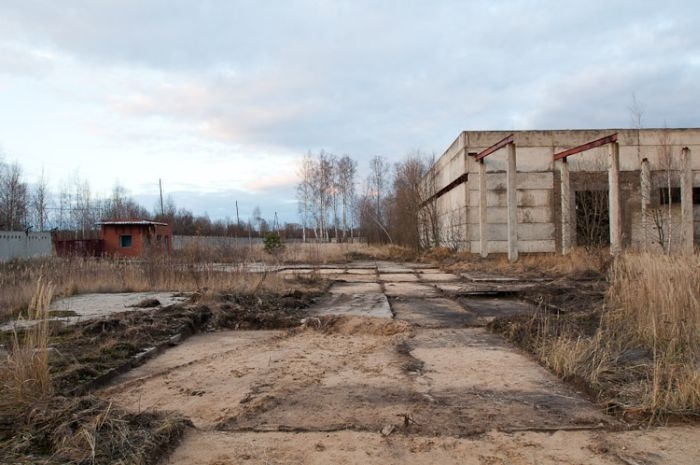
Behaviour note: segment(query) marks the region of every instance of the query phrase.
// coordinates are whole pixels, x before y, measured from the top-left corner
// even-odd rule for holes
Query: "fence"
[[[8,232],[0,232],[0,262],[5,262],[14,259],[26,259],[40,257],[50,257],[52,253],[51,233],[26,233],[23,231],[16,232],[10,231]]]

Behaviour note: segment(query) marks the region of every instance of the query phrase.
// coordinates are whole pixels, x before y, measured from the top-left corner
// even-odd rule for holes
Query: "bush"
[[[276,254],[280,252],[284,249],[284,245],[278,233],[276,232],[269,232],[265,237],[263,241],[265,251],[270,254]]]

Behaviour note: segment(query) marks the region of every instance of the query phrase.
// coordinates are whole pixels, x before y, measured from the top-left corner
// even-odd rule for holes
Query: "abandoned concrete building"
[[[507,253],[510,260],[516,260],[519,253],[548,252],[568,253],[573,246],[600,245],[609,247],[613,255],[625,248],[660,248],[689,254],[700,242],[700,129],[690,129],[491,131],[463,131],[435,164],[424,179],[421,233],[427,243],[436,243],[485,256],[491,253]]]

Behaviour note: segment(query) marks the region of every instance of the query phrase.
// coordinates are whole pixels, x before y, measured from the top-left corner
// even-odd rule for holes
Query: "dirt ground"
[[[691,426],[633,429],[603,411],[581,393],[562,382],[523,353],[483,327],[495,317],[530,312],[533,305],[514,298],[504,284],[470,283],[462,276],[446,274],[423,265],[375,262],[324,269],[324,276],[335,281],[327,297],[316,301],[302,327],[282,330],[233,330],[196,335],[139,367],[124,373],[97,393],[120,408],[135,412],[171,410],[188,417],[193,423],[179,447],[162,463],[219,465],[230,464],[339,463],[354,464],[443,463],[506,464],[688,464],[700,462],[700,429]],[[301,271],[286,272],[292,280]]]

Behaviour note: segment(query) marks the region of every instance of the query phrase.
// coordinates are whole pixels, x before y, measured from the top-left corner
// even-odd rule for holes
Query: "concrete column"
[[[609,144],[609,210],[610,232],[610,251],[611,255],[618,255],[621,251],[621,221],[620,198],[619,175],[619,146],[617,142]]]
[[[688,255],[692,255],[694,250],[694,230],[693,207],[693,175],[691,163],[691,152],[689,148],[685,147],[682,151],[682,165],[680,189],[681,191],[681,231],[682,253]]]
[[[560,169],[561,187],[561,253],[565,255],[569,254],[571,247],[571,211],[570,182],[569,167],[566,157],[558,161]]]
[[[482,159],[479,163],[479,225],[480,251],[481,257],[487,257],[488,253],[488,243],[487,220],[487,194],[486,171],[486,167],[484,162]]]
[[[641,199],[641,222],[643,246],[646,248],[649,242],[649,216],[648,207],[650,206],[651,194],[651,174],[650,165],[648,159],[644,158],[641,163],[641,177],[640,181]]]
[[[507,153],[507,201],[508,221],[507,225],[508,241],[508,259],[512,262],[517,261],[518,257],[517,213],[516,166],[516,151],[514,142],[506,145]]]

